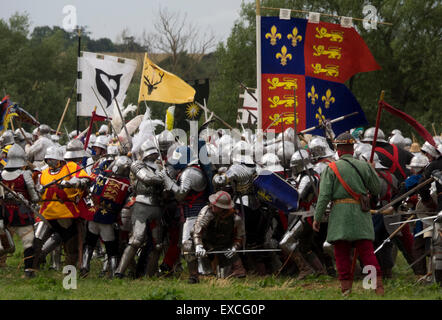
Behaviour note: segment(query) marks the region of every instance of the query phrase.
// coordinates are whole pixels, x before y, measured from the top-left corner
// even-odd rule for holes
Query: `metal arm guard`
[[[34,182],[32,178],[32,175],[30,171],[26,170],[23,172],[23,176],[26,186],[30,199],[34,203],[39,201],[39,195],[37,194]]]
[[[204,230],[205,230],[214,217],[214,215],[210,209],[209,206],[205,206],[200,212],[195,223],[193,231],[193,235],[194,245],[203,245],[202,239]]]
[[[294,220],[292,224],[291,224],[281,240],[279,244],[280,248],[287,254],[291,254],[289,253],[293,251],[298,247],[299,239],[300,235],[302,234],[304,230],[304,226],[301,218],[299,218]]]
[[[316,177],[312,176],[312,182],[310,179],[308,175],[303,175],[300,180],[298,186],[299,201],[300,200],[306,200],[309,195],[313,189],[313,185],[317,183],[317,181]]]
[[[237,250],[241,249],[242,248],[245,235],[245,227],[243,219],[239,216],[235,214],[234,221],[234,242],[233,247]]]
[[[165,182],[170,186],[169,190],[173,192],[177,201],[183,201],[190,191],[194,191],[199,192],[203,191],[207,187],[207,182],[205,177],[202,172],[198,169],[193,167],[189,167],[184,170],[180,176],[179,181],[179,185],[173,181],[169,178],[169,182]]]
[[[152,183],[156,183],[157,184],[163,183],[163,179],[155,174],[152,169],[148,168],[142,161],[135,161],[131,166],[131,171],[135,176],[138,180],[146,184]]]

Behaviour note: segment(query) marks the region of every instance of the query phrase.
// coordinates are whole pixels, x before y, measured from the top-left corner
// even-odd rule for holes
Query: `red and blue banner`
[[[358,102],[351,92],[343,83],[357,73],[372,71],[380,69],[364,41],[354,28],[346,28],[336,24],[322,22],[318,23],[310,23],[305,19],[293,18],[289,20],[282,20],[277,17],[261,17],[261,103],[262,129],[267,130],[273,129],[277,132],[281,132],[283,122],[285,127],[294,125],[295,113],[296,109],[297,128],[298,132],[310,127],[316,126],[326,119],[330,120],[356,111],[360,113],[343,121],[337,122],[332,125],[335,135],[368,122]],[[321,130],[315,130],[311,134],[322,134]]]

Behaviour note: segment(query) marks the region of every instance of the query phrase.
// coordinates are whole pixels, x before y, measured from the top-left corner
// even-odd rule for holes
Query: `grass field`
[[[22,250],[20,244],[20,240],[16,238],[17,251],[8,258],[6,267],[0,269],[0,300],[32,300],[36,299],[51,300],[179,300],[311,300],[373,299],[400,300],[442,300],[442,289],[435,284],[417,284],[417,278],[407,266],[401,254],[398,255],[397,265],[393,268],[393,279],[383,281],[386,293],[383,297],[376,296],[373,291],[363,289],[361,280],[355,282],[352,294],[348,297],[341,297],[338,280],[325,276],[298,281],[290,277],[277,277],[271,276],[263,277],[249,276],[244,279],[217,279],[213,277],[202,277],[199,284],[191,285],[187,284],[187,273],[185,272],[178,278],[111,279],[113,280],[98,278],[98,273],[101,267],[101,261],[97,259],[92,259],[92,270],[87,279],[77,279],[77,289],[66,290],[63,286],[63,280],[65,276],[61,271],[41,270],[34,279],[25,279],[23,275],[22,262]]]

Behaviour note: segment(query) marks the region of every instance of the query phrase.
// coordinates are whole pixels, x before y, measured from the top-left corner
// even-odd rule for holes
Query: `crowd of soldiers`
[[[173,131],[165,130],[145,141],[137,154],[128,153],[105,125],[90,137],[87,147],[75,131],[69,134],[67,145],[59,145],[59,136],[51,134],[51,128],[43,123],[30,134],[21,129],[6,132],[1,136],[2,159],[1,163],[2,211],[0,218],[0,246],[1,264],[5,266],[9,254],[15,250],[14,234],[22,240],[25,277],[34,277],[41,268],[61,269],[62,264],[79,266],[81,278],[90,275],[92,258],[101,257],[100,277],[177,276],[187,268],[190,283],[199,283],[200,276],[241,277],[251,274],[262,276],[272,274],[293,276],[299,279],[321,275],[337,276],[333,241],[328,241],[328,217],[335,202],[321,204],[321,221],[314,221],[315,206],[319,196],[321,179],[339,157],[332,137],[296,135],[291,128],[269,140],[265,135],[233,134],[221,129],[208,129],[201,133],[196,149],[179,140]],[[378,250],[376,256],[384,278],[391,278],[398,248],[415,274],[440,283],[442,278],[441,229],[442,193],[439,171],[442,167],[442,138],[434,136],[438,149],[426,141],[422,146],[394,130],[388,138],[379,128],[371,164],[379,180],[379,193],[370,195],[370,216],[374,238],[368,238]],[[254,182],[257,176],[269,172],[276,175],[297,191],[297,207],[289,211],[277,205]],[[351,130],[353,158],[369,163],[376,128]],[[377,211],[432,176],[432,181],[381,212]],[[412,223],[399,224],[410,218],[412,213],[419,218]],[[205,152],[209,161],[201,161],[201,149]],[[359,274],[363,266],[358,263],[355,273]],[[358,227],[359,221],[345,221]]]

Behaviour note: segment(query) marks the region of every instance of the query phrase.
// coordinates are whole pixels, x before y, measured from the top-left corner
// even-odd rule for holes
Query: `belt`
[[[338,199],[333,201],[333,204],[345,203],[356,204],[360,204],[360,201],[356,200],[352,198],[346,198],[342,199]]]

